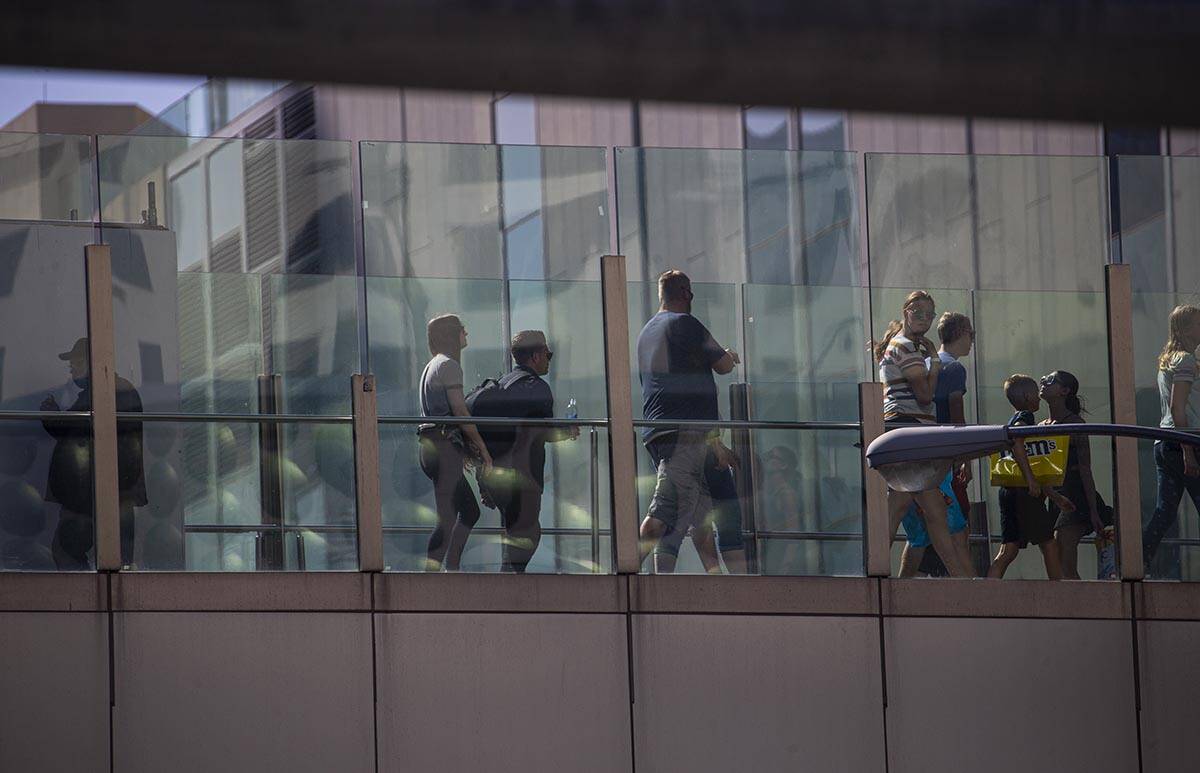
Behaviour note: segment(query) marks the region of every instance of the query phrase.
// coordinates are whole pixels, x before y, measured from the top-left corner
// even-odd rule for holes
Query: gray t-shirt
[[[449,402],[447,393],[450,388],[463,388],[463,372],[459,363],[443,354],[437,354],[425,366],[420,381],[420,401],[422,416],[432,417],[453,415]]]
[[[1160,394],[1161,414],[1160,428],[1174,428],[1175,424],[1170,405],[1172,387],[1174,383],[1188,383],[1190,387],[1186,408],[1186,417],[1190,429],[1200,428],[1200,390],[1197,384],[1197,360],[1194,354],[1189,352],[1177,352],[1170,358],[1168,369],[1160,369],[1157,376],[1157,381]]]

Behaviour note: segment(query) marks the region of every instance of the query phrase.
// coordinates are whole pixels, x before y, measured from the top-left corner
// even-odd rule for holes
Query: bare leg
[[[1053,580],[1059,580],[1063,579],[1063,570],[1058,543],[1054,540],[1047,540],[1039,545],[1043,558],[1048,579]]]
[[[1078,545],[1088,526],[1070,524],[1055,531],[1055,538],[1059,548],[1063,579],[1076,580],[1081,579],[1078,573]]]
[[[894,540],[896,532],[914,499],[915,495],[911,493],[895,491],[888,489],[888,504],[890,528],[889,533],[890,540]],[[943,505],[943,516],[945,510]]]
[[[965,564],[961,561],[949,532],[945,502],[939,489],[933,489],[915,494],[914,498],[921,509],[925,522],[925,526],[932,545],[945,564],[952,577],[972,577],[974,573],[969,564]]]
[[[715,535],[711,522],[707,518],[703,522],[692,527],[691,535],[692,541],[703,566],[708,574],[722,574],[722,569],[720,559],[717,551]]]
[[[1019,548],[1017,543],[1003,543],[993,560],[988,572],[987,577],[994,579],[1002,579],[1008,568],[1016,558],[1019,552]]]
[[[925,547],[913,547],[910,543],[906,543],[902,554],[899,575],[900,578],[910,578],[915,577],[918,573],[921,562],[925,553]]]
[[[640,527],[639,542],[639,564],[644,563],[646,558],[658,543],[666,530],[666,524],[651,516],[647,516],[643,521]]]

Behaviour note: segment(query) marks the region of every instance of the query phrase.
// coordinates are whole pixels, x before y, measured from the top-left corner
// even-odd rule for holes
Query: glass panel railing
[[[1004,393],[1004,382],[1011,374],[1024,373],[1040,381],[1056,372],[1066,371],[1078,380],[1077,392],[1085,412],[1080,417],[1087,422],[1107,422],[1111,420],[1106,300],[1103,293],[1081,292],[1006,292],[984,291],[975,293],[976,371],[968,379],[977,386],[980,423],[1005,423],[1015,411]],[[1073,564],[1081,579],[1113,579],[1108,573],[1101,575],[1092,523],[1083,513],[1087,508],[1080,475],[1069,470],[1060,491],[1078,505],[1076,514],[1060,514],[1053,525],[1065,575],[1070,578]],[[1089,445],[1092,475],[1103,522],[1115,526],[1112,468],[1112,442],[1107,438],[1071,438],[1072,445]],[[1046,576],[1045,564],[1037,550],[1023,550],[1004,576],[1039,578]],[[987,499],[993,545],[1003,542],[1004,526],[1002,522],[997,487],[988,486]],[[1055,406],[1050,396],[1043,396],[1036,416],[1039,421],[1051,417]]]
[[[249,540],[248,527],[274,524],[276,543],[285,525],[338,528],[337,544],[354,541],[355,513],[353,456],[350,421],[350,376],[358,370],[357,283],[354,277],[239,274],[175,273],[173,264],[149,262],[152,282],[143,286],[114,270],[114,321],[118,380],[129,388],[124,403],[118,393],[118,412],[146,412],[139,430],[145,440],[128,442],[139,447],[121,456],[137,538],[130,563],[140,569],[289,568],[280,549],[258,555],[252,564],[189,557],[187,547],[210,545],[224,523],[233,527],[230,540]],[[337,423],[255,423],[250,415],[339,416]],[[342,550],[339,558],[307,563],[308,568],[351,569],[357,564],[353,553]],[[127,255],[118,239],[113,250],[114,264]],[[136,229],[123,229],[118,234],[139,236]]]
[[[599,257],[609,251],[606,150],[601,148],[366,142],[361,144],[365,249],[368,275],[381,276],[540,280],[599,279]]]
[[[99,136],[101,218],[107,228],[120,225],[169,230],[173,234],[177,271],[350,274],[355,272],[350,144],[341,142],[308,140],[265,140],[132,136]]]
[[[475,571],[515,571],[514,559],[505,562],[503,546],[529,537],[531,523],[540,523],[542,538],[531,554],[518,553],[515,563],[530,571],[571,572],[611,571],[611,524],[609,494],[601,299],[599,282],[370,277],[366,281],[370,359],[378,384],[386,566],[397,571],[420,571],[431,567]],[[517,383],[511,403],[506,397],[486,408],[472,401],[478,416],[560,419],[558,426],[530,425],[478,428],[491,450],[497,452],[495,476],[482,480],[477,465],[464,465],[463,447],[475,449],[452,424],[422,433],[420,382],[432,350],[428,320],[454,314],[452,344],[457,348],[461,328],[466,330],[466,346],[458,351],[456,375],[468,395],[487,379],[499,380],[513,368],[507,340],[521,331],[540,331],[535,354],[546,359],[531,364],[540,382]],[[435,328],[433,345],[444,346]]]
[[[695,283],[751,282],[757,284],[851,285],[860,283],[857,159],[853,153],[813,151],[617,148],[615,165],[619,218],[619,250],[628,260],[628,278],[651,283],[665,269],[684,269]]]
[[[1200,307],[1200,276],[1193,258],[1200,239],[1195,214],[1200,204],[1200,160],[1183,157],[1122,157],[1117,160],[1119,183],[1119,246],[1123,261],[1131,267],[1132,283],[1134,378],[1138,424],[1146,426],[1175,426],[1196,429],[1200,424],[1195,408],[1198,400],[1196,387],[1187,388],[1195,346],[1200,342],[1191,328],[1199,313],[1185,307]],[[1146,579],[1194,581],[1200,579],[1200,516],[1190,490],[1199,491],[1184,464],[1184,450],[1177,444],[1139,441],[1139,470],[1143,550]],[[1169,350],[1165,370],[1159,367],[1164,350]],[[1172,409],[1172,392],[1178,392],[1176,410]]]
[[[865,158],[871,273],[873,287],[922,287],[1003,290],[1103,291],[1102,267],[1108,254],[1108,187],[1106,157],[900,155],[867,153]]]
[[[481,475],[477,467],[464,471],[451,520],[461,519],[461,524],[439,532],[438,495],[434,490],[443,473],[437,466],[450,457],[419,437],[414,424],[391,423],[385,418],[380,431],[385,564],[388,571],[424,571],[444,567],[473,572],[522,571],[541,573],[611,573],[613,564],[607,430],[597,426],[578,427],[578,438],[546,443],[541,484],[536,481],[537,466],[518,456],[498,459],[492,478],[484,478],[484,489],[480,485]],[[437,547],[443,540],[454,541],[455,547]],[[421,444],[428,446],[423,463]],[[524,433],[540,429],[526,426]]]
[[[0,570],[87,570],[95,566],[91,462],[89,364],[84,258],[85,246],[93,241],[93,228],[83,224],[0,220],[0,461],[0,503]]]
[[[174,422],[150,414],[145,421],[132,419],[124,412],[118,423],[118,457],[123,535],[129,568],[151,570],[224,571],[286,570],[357,570],[357,551],[352,432],[349,418],[318,422],[251,422],[229,417]]]
[[[1200,424],[1200,415],[1195,410],[1200,398],[1196,393],[1196,380],[1188,381],[1195,355],[1189,329],[1200,317],[1200,313],[1186,307],[1200,307],[1200,293],[1133,292],[1134,355],[1137,423],[1144,426],[1175,426],[1196,429]],[[1196,581],[1200,577],[1200,513],[1188,487],[1200,492],[1200,485],[1195,484],[1185,470],[1183,449],[1176,443],[1157,443],[1139,440],[1139,466],[1140,500],[1143,528],[1143,552],[1147,579]],[[1179,307],[1174,327],[1176,331],[1164,372],[1159,361],[1171,338],[1173,311]],[[1172,405],[1173,391],[1180,391],[1177,407]]]
[[[648,440],[638,434],[638,517],[645,556],[641,570],[646,573],[715,573],[781,575],[860,575],[864,574],[862,474],[858,426],[850,423],[805,428],[740,427],[736,422],[722,424],[721,443],[736,461],[732,468],[704,438],[707,433],[701,428],[657,423],[649,428],[661,433]]]
[[[746,285],[741,289],[745,343],[743,376],[749,385],[750,418],[767,421],[858,421],[858,383],[871,379],[867,349],[865,291],[861,288],[776,285]]]
[[[47,220],[92,222],[95,204],[95,172],[91,140],[89,136],[0,132],[0,218],[7,220]]]
[[[163,135],[174,135],[190,137],[202,137],[228,129],[228,124],[244,112],[258,104],[289,83],[288,81],[271,81],[215,78],[206,81],[170,105],[157,115],[136,128],[131,134],[158,136]]]
[[[1006,424],[1017,410],[1005,393],[1005,384],[1011,375],[1031,376],[1029,406],[1039,421],[1050,417],[1050,403],[1037,397],[1037,381],[1057,371],[1065,371],[1078,380],[1077,392],[1085,404],[1084,421],[1107,422],[1111,415],[1108,370],[1106,303],[1103,293],[1070,292],[969,291],[940,289],[931,291],[936,306],[928,335],[935,346],[943,345],[936,328],[944,312],[965,313],[975,336],[973,344],[958,360],[964,367],[966,379],[962,402],[967,423]],[[998,486],[990,485],[987,459],[972,464],[970,482],[965,488],[970,508],[966,514],[974,566],[980,574],[985,573],[1005,542],[1025,542],[1016,520],[1001,514]],[[1047,548],[1066,558],[1068,575],[1073,564],[1082,579],[1099,579],[1094,535],[1085,534],[1081,543],[1070,535],[1079,520],[1050,511],[1038,516],[1039,529],[1033,530],[1046,541],[1058,533],[1060,537]],[[1104,505],[1113,505],[1111,442],[1097,437],[1088,443],[1095,489]],[[1005,578],[1045,578],[1056,564],[1045,564],[1038,550],[1021,550],[1016,556],[1004,555]],[[872,305],[878,337],[886,327],[889,319],[898,318],[910,288],[873,289]],[[1077,483],[1067,480],[1059,490],[1075,499],[1080,494]],[[894,546],[894,569],[900,570],[902,544]],[[1114,520],[1112,512],[1102,507],[1104,519]]]

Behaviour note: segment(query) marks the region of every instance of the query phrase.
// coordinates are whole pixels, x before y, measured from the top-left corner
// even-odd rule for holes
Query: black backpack
[[[509,417],[522,415],[520,401],[508,393],[509,388],[527,378],[534,378],[533,374],[522,370],[515,370],[498,380],[491,378],[486,379],[468,393],[464,399],[470,415],[480,417]],[[495,459],[511,449],[516,439],[517,425],[492,425],[478,425],[477,429],[487,448],[490,455]]]

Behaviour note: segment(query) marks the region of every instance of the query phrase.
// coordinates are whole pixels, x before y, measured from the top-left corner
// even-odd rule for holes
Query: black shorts
[[[1022,489],[1011,487],[1001,487],[999,493],[1002,543],[1016,543],[1021,549],[1030,544],[1039,545],[1053,539],[1054,519],[1041,499],[1032,497]]]
[[[1051,502],[1050,512],[1056,519],[1054,528],[1059,529],[1068,526],[1082,526],[1087,529],[1082,533],[1086,535],[1093,532],[1092,522],[1085,492],[1081,483],[1068,481],[1068,485],[1059,490],[1075,505],[1075,512],[1063,512]],[[1113,526],[1114,510],[1106,504],[1099,492],[1096,492],[1096,502],[1101,523],[1105,526]]]

